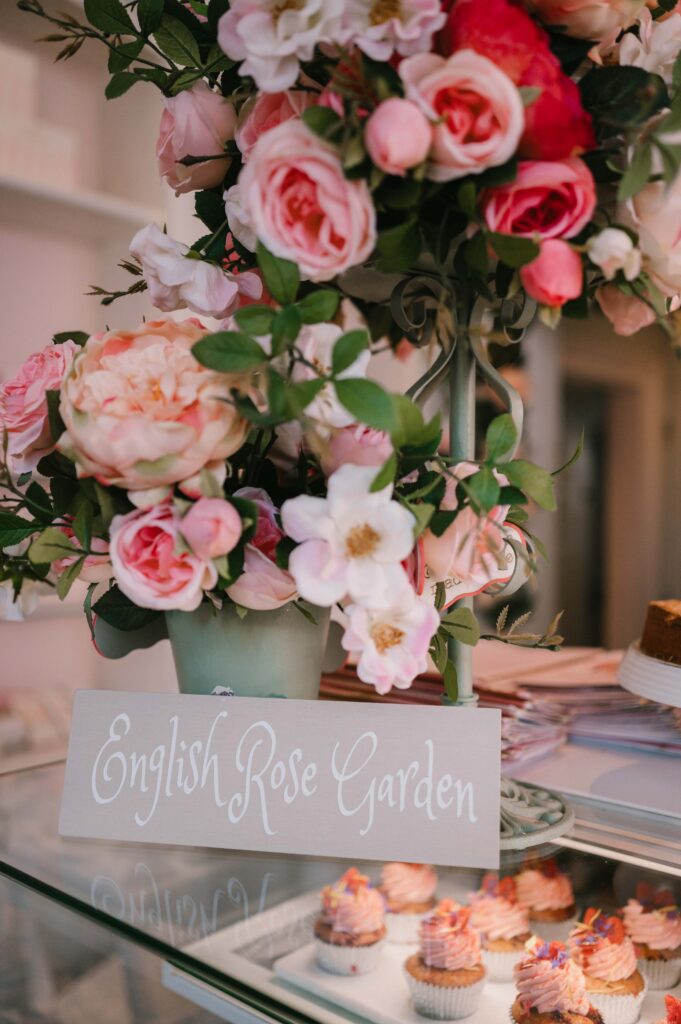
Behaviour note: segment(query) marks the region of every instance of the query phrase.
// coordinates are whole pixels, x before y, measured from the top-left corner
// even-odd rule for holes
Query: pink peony
[[[223,400],[241,380],[203,368],[191,353],[192,346],[208,332],[194,319],[177,322],[169,320],[151,321],[130,332],[114,331],[92,336],[78,355],[63,385],[60,409],[66,428],[57,446],[77,463],[80,476],[93,476],[103,483],[135,491],[143,491],[184,481],[215,460],[224,460],[242,445],[249,427],[232,406]]]
[[[338,430],[333,433],[321,456],[321,462],[324,473],[329,476],[342,466],[349,463],[360,466],[372,466],[377,468],[384,464],[393,452],[393,448],[389,435],[385,432],[369,428],[358,423]]]
[[[601,309],[612,325],[616,333],[622,336],[630,336],[641,329],[654,323],[656,315],[652,307],[637,296],[624,294],[614,285],[602,285],[597,289],[596,298]]]
[[[180,529],[183,537],[197,557],[206,561],[224,556],[233,550],[239,540],[242,530],[241,518],[233,505],[222,498],[201,497],[188,511],[181,521]]]
[[[226,154],[223,159],[210,159],[186,166],[179,162],[186,157],[217,157],[224,152],[226,142],[233,138],[236,121],[236,113],[233,105],[216,92],[212,91],[204,81],[199,81],[195,85],[173,97],[163,97],[164,110],[161,119],[156,148],[159,172],[177,195],[194,190],[210,188],[221,183],[232,161]]]
[[[645,4],[644,0],[524,0],[524,6],[547,25],[556,27],[570,36],[598,41],[615,37],[623,29],[632,25],[641,9]]]
[[[46,391],[59,389],[76,353],[80,351],[79,346],[70,340],[58,345],[50,345],[29,357],[14,377],[4,383],[0,389],[0,423],[7,439],[7,451],[13,470],[18,473],[34,470],[41,459],[54,449],[48,418]]]
[[[373,163],[387,174],[403,176],[407,170],[421,164],[428,154],[431,146],[433,131],[429,122],[416,104],[397,97],[392,97],[382,102],[370,116],[365,126],[364,137],[367,150]]]
[[[125,515],[114,517],[110,530],[110,552],[114,575],[120,590],[139,607],[161,610],[193,611],[200,605],[204,591],[212,588],[217,580],[217,571],[211,563],[185,551],[178,552],[181,519],[170,502],[144,510],[136,510]]]
[[[470,50],[459,50],[448,58],[432,54],[420,54],[406,59],[399,65],[399,73],[404,83],[407,98],[417,103],[433,124],[433,138],[428,175],[434,181],[445,181],[481,172],[490,167],[503,164],[515,154],[524,126],[524,111],[520,94],[510,78],[489,59]]]
[[[507,184],[484,190],[480,200],[484,219],[490,231],[526,237],[538,236],[544,239],[572,237],[580,232],[590,220],[596,204],[596,190],[592,174],[584,162],[577,158],[570,158],[560,161],[527,161],[519,163],[516,178]]]
[[[239,199],[257,236],[275,255],[296,262],[303,277],[315,281],[328,280],[368,258],[375,244],[375,213],[366,181],[346,179],[336,152],[308,130],[301,121],[289,121],[273,129],[255,145],[239,177]]]
[[[556,308],[563,306],[568,301],[576,298],[582,293],[583,281],[583,270],[581,257],[568,243],[558,239],[550,239],[542,243],[539,255],[530,263],[520,268],[520,279],[527,293],[539,303]]]
[[[274,610],[296,599],[298,595],[295,582],[290,574],[276,565],[276,546],[285,535],[276,522],[276,510],[267,492],[259,488],[246,487],[236,491],[234,495],[254,502],[258,510],[257,532],[246,546],[243,573],[227,590],[227,594],[235,603],[252,610]]]
[[[287,121],[299,118],[305,109],[315,104],[316,98],[314,94],[300,90],[292,90],[278,93],[261,93],[247,101],[240,112],[235,135],[236,142],[245,160],[259,139],[270,130]]]

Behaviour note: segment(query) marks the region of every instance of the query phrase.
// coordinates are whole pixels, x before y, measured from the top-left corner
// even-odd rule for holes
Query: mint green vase
[[[193,612],[166,611],[166,620],[180,691],[189,694],[211,694],[217,689],[227,689],[240,696],[316,699],[319,695],[320,682],[329,626],[329,610],[307,606],[317,623],[312,623],[291,604],[272,611],[249,611],[242,620],[232,605],[225,605],[220,611],[205,603]]]

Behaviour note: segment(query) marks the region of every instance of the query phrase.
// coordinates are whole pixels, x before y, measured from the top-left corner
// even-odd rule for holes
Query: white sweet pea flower
[[[588,252],[590,260],[603,271],[606,278],[610,281],[620,269],[628,281],[636,279],[641,271],[641,252],[635,245],[627,232],[616,228],[606,228],[597,235],[591,238],[588,243]]]
[[[681,49],[681,13],[674,13],[663,20],[654,21],[649,10],[645,8],[638,17],[638,36],[630,32],[623,35],[619,48],[619,65],[639,67],[649,72],[659,74],[667,84],[671,84],[675,59]]]
[[[411,588],[403,589],[392,604],[382,609],[370,609],[352,604],[346,610],[348,624],[341,642],[346,651],[359,654],[357,673],[362,681],[373,685],[379,694],[387,694],[393,686],[401,689],[408,688],[417,675],[428,669],[428,651],[431,639],[439,625],[439,615],[433,606],[419,600]]]
[[[392,485],[374,494],[369,489],[377,471],[372,467],[362,467],[346,464],[329,478],[327,499],[302,495],[284,502],[281,512],[283,528],[286,534],[300,545],[290,555],[289,569],[303,598],[323,607],[332,605],[348,596],[353,602],[368,608],[381,608],[390,605],[409,584],[401,562],[408,557],[414,546],[414,519],[410,512],[392,498]]]
[[[345,0],[233,0],[229,9],[220,19],[218,25],[218,43],[230,59],[241,62],[240,73],[242,77],[252,76],[262,92],[278,92],[291,88],[297,80],[301,61],[310,61],[316,46],[322,42],[338,41]]]
[[[316,374],[313,365],[319,373],[327,374],[331,372],[333,350],[337,340],[344,332],[342,328],[333,323],[320,323],[304,326],[297,338],[296,347],[309,365],[300,362],[296,364],[292,379],[296,382],[315,379]],[[306,415],[320,425],[322,433],[330,428],[339,428],[351,425],[356,422],[353,417],[338,400],[333,384],[327,383],[313,400],[305,409]],[[365,349],[352,364],[338,375],[338,379],[365,377],[370,357],[369,349]]]
[[[430,51],[433,36],[444,24],[447,17],[440,4],[440,0],[403,0],[399,2],[392,0],[350,0],[346,4],[343,39],[345,44],[355,45],[375,61],[387,61],[395,52],[403,56]]]
[[[239,183],[230,187],[224,194],[226,216],[232,236],[242,245],[251,252],[255,252],[257,247],[257,236],[248,213],[242,201]]]
[[[237,276],[224,272],[216,265],[188,256],[189,247],[164,234],[154,223],[137,232],[130,244],[130,254],[140,262],[152,303],[159,309],[166,312],[187,308],[201,316],[224,317],[236,306],[241,291],[251,298],[259,298],[262,291],[262,284],[258,274],[246,273]]]

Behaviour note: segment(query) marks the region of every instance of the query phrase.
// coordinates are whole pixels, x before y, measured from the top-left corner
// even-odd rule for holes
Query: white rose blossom
[[[220,318],[228,315],[237,304],[241,293],[257,301],[262,293],[262,282],[257,274],[247,272],[239,275],[229,274],[216,265],[203,260],[187,256],[190,248],[161,231],[154,223],[137,232],[130,244],[130,254],[139,260],[152,302],[156,308],[166,312],[187,308],[200,315]]]
[[[240,188],[238,183],[230,187],[224,194],[226,216],[231,233],[238,242],[251,252],[255,252],[257,247],[257,236],[248,213],[242,202]]]
[[[292,551],[289,561],[289,569],[303,598],[319,606],[328,607],[346,598],[366,608],[384,608],[391,605],[405,588],[410,589],[408,578],[401,564],[413,550],[415,520],[408,510],[392,498],[392,485],[372,494],[369,489],[377,473],[375,468],[345,464],[329,478],[327,499],[302,495],[284,502],[281,512],[283,529],[299,546]]]
[[[261,91],[278,92],[291,88],[297,80],[301,61],[310,61],[319,42],[338,42],[345,0],[233,0],[229,10],[220,18],[218,25],[218,43],[230,59],[241,62],[240,73],[242,77],[251,76]]]
[[[446,16],[438,0],[403,0],[397,3],[392,0],[347,0],[343,25],[343,40],[346,45],[355,45],[371,58],[378,61],[388,61],[395,52],[403,56],[430,51],[433,35],[445,24]]]
[[[300,362],[296,363],[292,377],[295,382],[316,379],[315,369],[321,373],[326,374],[331,373],[333,349],[338,339],[344,332],[342,328],[331,322],[303,326],[297,338],[296,347],[310,366]],[[322,433],[331,428],[339,428],[349,426],[356,422],[354,418],[339,401],[333,384],[328,382],[305,409],[306,415],[318,423]],[[370,357],[369,349],[365,349],[351,365],[337,375],[337,379],[365,377]]]
[[[637,278],[641,269],[641,252],[636,246],[627,232],[617,228],[606,228],[588,241],[588,252],[590,260],[601,269],[608,280],[612,280],[616,273],[621,270],[626,280],[631,281]]]
[[[623,36],[619,46],[619,65],[639,67],[649,72],[659,74],[667,84],[671,84],[675,60],[681,49],[681,13],[674,13],[664,20],[654,21],[649,10],[645,8],[638,17],[638,36],[630,31]]]

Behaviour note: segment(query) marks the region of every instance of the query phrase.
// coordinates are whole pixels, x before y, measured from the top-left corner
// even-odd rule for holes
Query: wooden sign
[[[499,866],[500,711],[491,709],[465,709],[209,696],[82,691],[76,694],[60,822],[61,835],[153,843],[163,843],[361,859],[395,860],[487,868]]]

